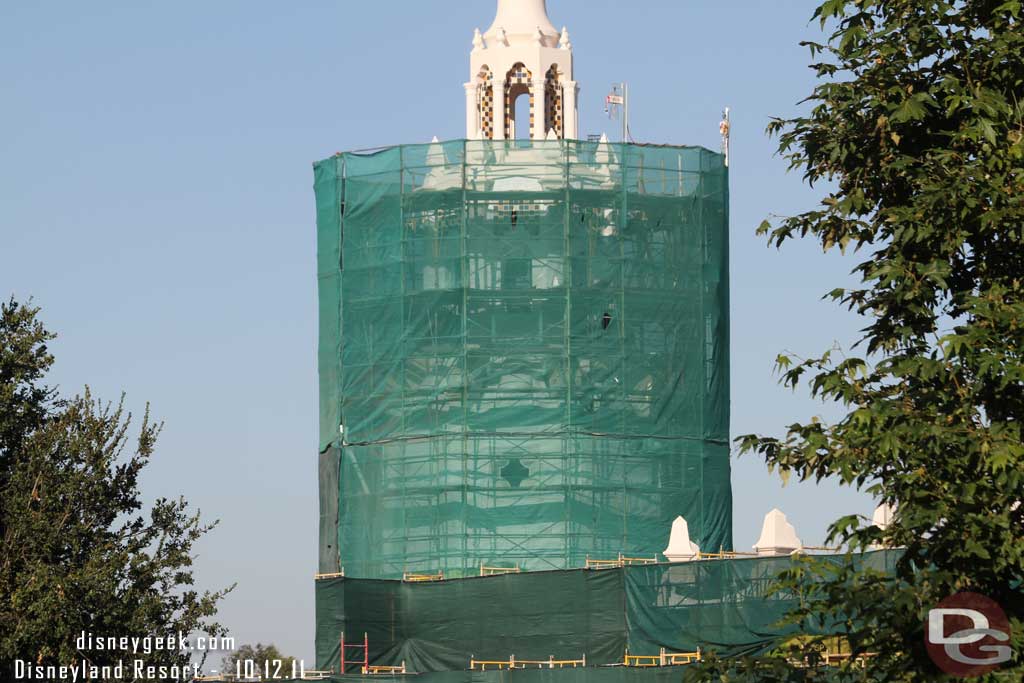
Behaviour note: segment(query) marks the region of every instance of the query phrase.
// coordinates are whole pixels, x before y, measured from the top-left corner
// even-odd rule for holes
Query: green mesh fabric
[[[411,672],[438,672],[468,669],[471,656],[479,660],[516,660],[581,659],[584,654],[589,667],[621,663],[627,647],[632,655],[657,655],[662,647],[671,652],[715,651],[725,657],[757,653],[778,645],[791,631],[776,624],[795,604],[791,594],[771,594],[770,586],[779,572],[793,565],[789,557],[701,561],[675,564],[643,565],[601,570],[574,570],[513,574],[429,583],[356,579],[330,579],[316,582],[316,668],[337,670],[340,633],[361,643],[364,632],[368,635],[370,664],[397,666],[404,662]],[[892,574],[900,551],[878,551],[854,558],[859,565]],[[842,563],[841,555],[830,559]]]
[[[475,574],[480,563],[512,565],[531,571],[577,567],[591,557],[653,556],[666,546],[672,519],[683,514],[702,549],[731,548],[731,498],[728,449],[729,381],[727,172],[721,155],[703,149],[557,141],[525,142],[456,141],[337,155],[316,165],[320,315],[320,451],[334,462],[321,462],[321,572],[342,565],[348,577],[399,578],[406,572],[443,572],[447,578]]]

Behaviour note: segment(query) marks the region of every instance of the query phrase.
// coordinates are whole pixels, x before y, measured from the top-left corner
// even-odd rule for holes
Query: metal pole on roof
[[[619,113],[619,107],[621,107],[622,121],[622,143],[628,142],[628,135],[629,131],[628,124],[628,85],[624,82],[612,83],[612,90],[606,98],[606,113],[611,118]]]
[[[629,105],[628,84],[624,81],[622,84],[623,100],[623,134],[622,139],[623,143],[628,143],[629,123]]]

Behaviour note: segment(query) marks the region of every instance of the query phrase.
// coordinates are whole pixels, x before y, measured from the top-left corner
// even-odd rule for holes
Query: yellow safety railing
[[[701,661],[701,654],[700,650],[693,652],[672,653],[667,652],[665,648],[661,648],[659,655],[633,655],[626,651],[623,664],[628,667],[655,667],[683,665]]]
[[[489,567],[482,564],[480,566],[480,576],[491,576],[515,573],[521,573],[521,568],[517,565],[513,567]]]
[[[852,661],[856,666],[865,667],[868,659],[878,656],[875,652],[866,652],[855,656],[849,653],[822,653],[819,657],[816,665],[820,666],[833,667],[848,661]],[[807,668],[811,666],[810,657],[802,659],[789,659],[790,664],[799,668]]]
[[[439,572],[436,574],[429,574],[407,573],[403,573],[403,581],[410,582],[422,582],[443,581],[444,577],[443,572]]]
[[[315,576],[315,580],[323,580],[341,578],[345,578],[344,568],[342,568],[340,572],[334,573],[317,573]]]
[[[856,665],[865,666],[868,659],[878,656],[876,652],[869,652],[861,653],[855,656],[850,651],[850,645],[847,639],[841,636],[835,636],[821,639],[798,637],[786,642],[785,646],[802,645],[806,649],[814,650],[814,654],[809,654],[799,659],[789,659],[790,663],[796,667],[805,668],[810,667],[813,659],[816,666],[835,666],[851,660]]]
[[[587,555],[585,562],[585,567],[588,569],[599,569],[619,567],[623,565],[617,560],[602,560],[592,559]]]
[[[657,557],[628,557],[619,552],[618,558],[613,560],[592,559],[587,555],[585,561],[585,567],[588,569],[602,569],[622,567],[628,565],[657,564],[658,560]]]
[[[834,652],[827,652],[820,655],[819,665],[833,667],[848,661],[852,661],[856,665],[865,667],[868,659],[877,656],[877,653],[869,652],[859,654],[855,656],[850,653]],[[804,668],[811,665],[808,658],[798,664]]]
[[[757,553],[742,552],[734,551],[725,551],[722,546],[718,552],[698,552],[695,559],[699,560],[710,559],[734,559],[738,557],[758,557]]]
[[[473,657],[470,662],[470,670],[486,671],[488,668],[502,670],[537,668],[571,668],[586,667],[586,655],[584,654],[580,660],[559,660],[551,656],[546,660],[519,660],[512,656],[507,660],[477,660]]]
[[[407,673],[405,660],[403,661],[400,666],[385,666],[373,665],[366,667],[362,667],[362,673],[365,675],[394,675],[399,674],[403,675]]]

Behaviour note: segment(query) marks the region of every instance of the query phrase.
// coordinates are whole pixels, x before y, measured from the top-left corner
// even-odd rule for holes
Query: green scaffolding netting
[[[372,154],[343,153],[315,165],[318,228],[320,409],[321,571],[368,578],[399,578],[406,572],[444,572],[446,577],[473,575],[481,563],[544,570],[581,566],[587,557],[654,556],[666,546],[671,521],[684,515],[695,541],[706,549],[730,548],[727,171],[722,156],[704,149],[563,141],[529,142],[457,141],[389,148]]]
[[[770,591],[777,573],[792,566],[792,559],[785,557],[709,561],[635,566],[602,570],[574,570],[513,574],[428,583],[339,578],[316,582],[316,667],[337,669],[341,633],[360,643],[368,635],[370,664],[399,666],[403,661],[411,672],[455,671],[469,668],[469,660],[506,660],[581,659],[585,654],[588,667],[622,662],[626,650],[635,655],[657,655],[662,647],[671,653],[715,649],[722,657],[755,653],[778,645],[793,630],[780,628],[776,623],[795,605],[793,596]],[[880,551],[853,558],[859,566],[892,573],[899,551]],[[842,555],[828,560],[843,563]]]

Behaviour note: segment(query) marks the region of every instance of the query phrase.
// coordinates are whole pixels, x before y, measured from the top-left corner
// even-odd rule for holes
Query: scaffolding
[[[339,640],[339,674],[345,675],[348,665],[355,665],[359,666],[361,672],[366,673],[369,666],[369,645],[368,634],[364,632],[364,638],[362,642],[346,642],[344,630],[342,631]],[[361,651],[361,656],[354,660],[348,656],[349,650],[354,650]]]
[[[682,513],[700,546],[730,548],[727,175],[722,156],[704,149],[563,141],[527,142],[459,141],[388,148],[369,154],[342,154],[316,164],[320,309],[321,503],[321,574],[338,573],[342,558],[350,576],[397,579],[411,567],[432,566],[452,578],[476,575],[480,566],[516,565],[525,572],[578,567],[590,556],[651,557],[664,547],[673,518]]]
[[[623,665],[629,667],[639,667],[643,668],[685,665],[701,661],[702,655],[700,650],[689,652],[668,652],[663,646],[657,655],[638,655],[630,654],[628,648],[624,656]]]
[[[470,664],[470,671],[500,670],[531,669],[544,669],[583,668],[587,666],[585,653],[580,659],[571,659],[565,660],[557,659],[552,655],[547,659],[536,660],[522,659],[517,660],[513,654],[508,660],[478,660],[471,657]]]
[[[658,564],[658,557],[627,557],[619,552],[618,558],[609,560],[601,559],[593,559],[587,556],[585,560],[585,569],[602,569],[617,568],[637,564]]]

